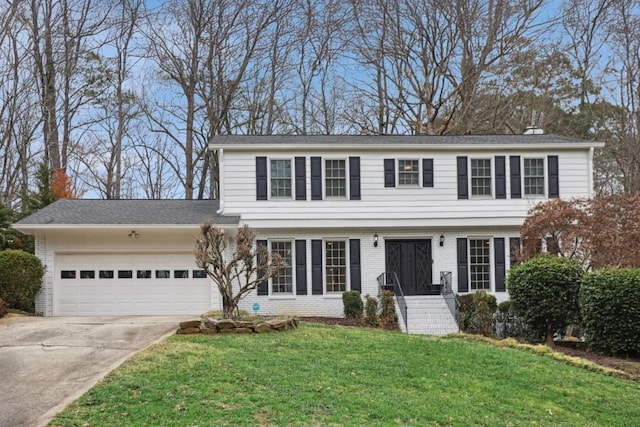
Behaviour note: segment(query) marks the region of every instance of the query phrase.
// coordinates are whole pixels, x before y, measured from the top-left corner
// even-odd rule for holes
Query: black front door
[[[438,286],[433,286],[432,270],[431,239],[423,239],[419,240],[386,240],[385,246],[386,254],[386,271],[396,273],[405,295],[423,295],[436,294],[440,291]]]

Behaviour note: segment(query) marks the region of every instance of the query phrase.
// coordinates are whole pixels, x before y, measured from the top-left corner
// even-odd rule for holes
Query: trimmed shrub
[[[41,288],[44,269],[40,260],[34,255],[20,250],[9,249],[0,252],[0,294],[0,298],[4,299],[9,307],[26,311],[33,312],[35,308],[35,298]]]
[[[372,326],[376,326],[379,324],[378,319],[378,311],[379,307],[378,300],[374,297],[367,294],[365,297],[366,300],[365,305],[365,314],[364,321],[366,325]]]
[[[508,300],[498,304],[496,313],[494,313],[493,320],[493,334],[496,338],[501,339],[512,337],[519,337],[523,336],[523,331],[521,319],[517,316],[513,307],[513,302]]]
[[[583,279],[579,295],[579,301],[582,317],[583,332],[588,345],[592,350],[614,354],[639,355],[640,349],[640,269],[606,269],[586,274]]]
[[[469,294],[457,296],[459,305],[458,312],[458,323],[461,331],[474,334],[481,334],[486,336],[490,336],[492,332],[492,325],[493,315],[497,308],[496,298],[484,291],[480,291]]]
[[[380,295],[380,317],[385,324],[394,323],[398,321],[395,306],[394,292],[387,290],[383,290]]]
[[[570,323],[575,322],[579,319],[578,294],[580,287],[580,282],[584,273],[582,267],[575,261],[567,258],[543,254],[513,267],[507,275],[507,286],[515,312],[522,320],[523,324],[528,331],[527,338],[533,341],[540,341],[544,339],[548,344],[552,344],[554,335],[561,334]]]
[[[344,308],[344,313],[346,318],[361,318],[363,313],[364,305],[359,291],[348,291],[343,293],[342,296]]]

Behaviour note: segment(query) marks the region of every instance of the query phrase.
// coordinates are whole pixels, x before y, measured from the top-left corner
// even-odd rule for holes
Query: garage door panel
[[[192,254],[57,254],[54,283],[54,315],[166,315],[170,314],[185,315],[192,315],[201,313],[211,309],[211,286],[208,278],[193,278],[194,262]],[[156,270],[169,271],[169,278],[156,278]],[[174,278],[176,271],[180,274],[186,271],[188,278]],[[150,277],[143,273],[138,279],[138,270],[151,272]],[[81,275],[85,277],[96,277],[80,279]]]

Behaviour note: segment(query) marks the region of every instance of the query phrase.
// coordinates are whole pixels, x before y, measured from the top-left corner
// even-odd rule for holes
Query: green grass
[[[274,334],[202,336],[175,336],[141,353],[118,369],[53,420],[53,426],[144,426],[305,425],[532,426],[640,426],[640,388],[637,382],[612,377],[572,366],[551,358],[512,348],[500,348],[484,342],[459,338],[432,338],[375,330],[302,324],[298,331]]]

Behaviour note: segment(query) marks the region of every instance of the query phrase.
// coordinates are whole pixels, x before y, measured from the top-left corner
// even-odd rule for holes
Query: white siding
[[[357,219],[357,226],[400,225],[403,220],[411,221],[406,225],[429,225],[433,222],[439,226],[474,225],[479,221],[490,220],[495,224],[520,225],[528,210],[547,197],[525,197],[518,199],[510,199],[509,156],[514,154],[523,157],[545,157],[556,154],[559,158],[559,184],[561,198],[586,197],[591,194],[589,171],[589,149],[548,151],[476,151],[467,153],[441,150],[409,151],[400,153],[363,151],[351,152],[316,152],[292,151],[285,154],[281,152],[261,152],[260,155],[281,159],[299,156],[306,157],[306,201],[276,199],[263,201],[256,201],[255,161],[256,153],[235,151],[227,147],[224,151],[222,178],[225,214],[241,214],[243,221],[255,227],[286,227],[297,226],[306,227],[310,220],[325,221],[327,226],[335,225],[335,221]],[[361,200],[311,200],[310,156],[346,159],[350,156],[359,156],[361,172]],[[507,199],[471,198],[467,200],[458,200],[456,158],[459,154],[472,158],[493,158],[498,155],[506,156],[507,171],[506,180]],[[383,162],[385,158],[413,159],[432,158],[434,162],[434,188],[415,187],[411,188],[401,187],[385,188]],[[495,165],[492,161],[493,185],[495,189]],[[548,181],[548,169],[544,176]]]

